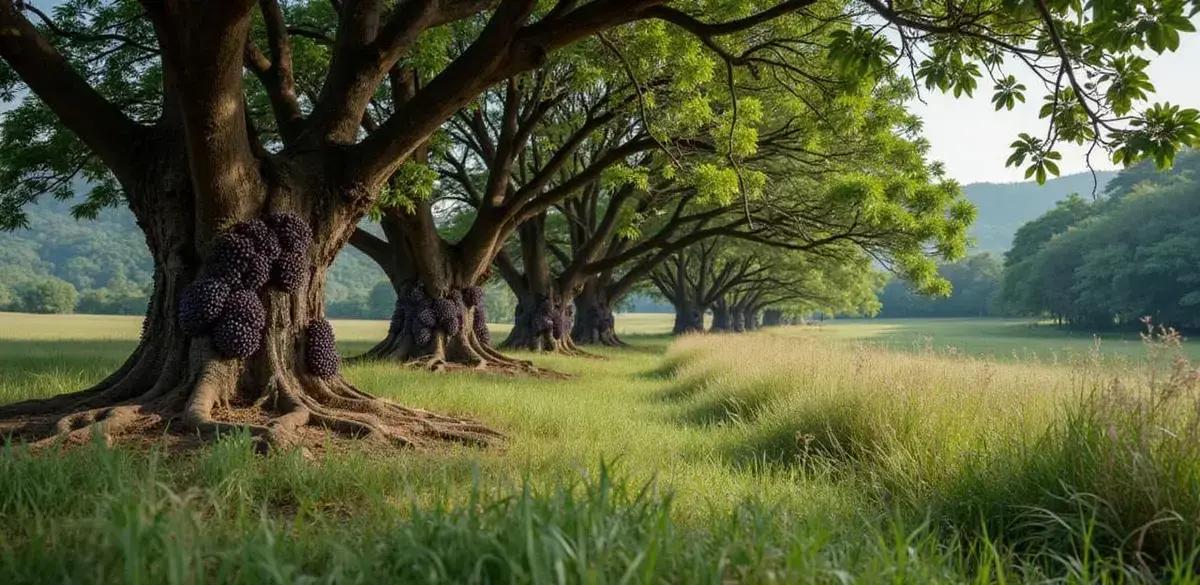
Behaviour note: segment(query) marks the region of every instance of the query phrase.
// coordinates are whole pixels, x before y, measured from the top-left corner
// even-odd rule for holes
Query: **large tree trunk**
[[[287,213],[293,230],[267,230],[279,236],[274,261],[267,260],[266,247],[246,246],[245,264],[232,263],[229,242],[253,242],[236,234],[247,225],[279,225],[255,221],[267,214],[226,209],[214,235],[197,234],[195,217],[186,209],[191,194],[160,190],[130,199],[155,260],[155,284],[142,341],[132,357],[115,373],[91,389],[46,400],[35,400],[0,407],[0,434],[10,433],[45,444],[60,439],[82,443],[98,431],[110,440],[126,433],[161,433],[164,428],[192,437],[210,438],[223,433],[246,431],[269,445],[319,443],[327,430],[354,437],[371,437],[405,446],[443,439],[485,444],[498,435],[474,423],[399,406],[364,394],[341,376],[331,328],[322,316],[326,272],[357,220],[353,212],[332,206],[330,197],[314,196],[295,184],[268,184],[268,196],[250,191],[234,205],[266,200],[272,211]],[[253,267],[268,267],[265,275]],[[288,252],[289,242],[299,242]]]
[[[502,346],[506,348],[573,354],[579,351],[575,346],[571,336],[574,320],[574,306],[570,300],[564,300],[561,295],[552,290],[546,290],[519,295],[514,317],[513,327]]]
[[[759,311],[754,308],[744,308],[740,311],[743,330],[748,331],[758,330],[760,328]]]
[[[596,280],[592,279],[583,288],[580,294],[574,298],[575,320],[570,335],[573,342],[583,345],[601,345],[613,347],[626,345],[617,335],[615,329],[615,319],[611,299],[607,298]]]
[[[728,304],[722,300],[718,300],[713,307],[713,318],[711,326],[711,330],[715,332],[729,331],[733,331],[733,318]]]
[[[420,212],[401,216],[402,211],[394,211],[381,222],[388,236],[386,258],[371,253],[388,274],[397,296],[396,305],[386,337],[357,360],[393,360],[421,365],[436,370],[452,367],[491,368],[534,370],[532,363],[503,356],[493,348],[484,303],[484,290],[477,284],[486,280],[489,261],[468,262],[437,235],[436,226],[420,224],[433,221],[433,214]]]
[[[521,225],[518,229],[523,264],[525,269],[522,275],[509,274],[506,278],[518,301],[515,311],[513,326],[502,347],[532,351],[577,354],[582,353],[571,339],[571,332],[574,326],[575,312],[571,291],[560,290],[559,285],[551,275],[545,231],[546,214],[542,214]]]
[[[704,310],[689,300],[681,299],[675,306],[675,318],[672,333],[676,335],[703,331],[703,322]]]

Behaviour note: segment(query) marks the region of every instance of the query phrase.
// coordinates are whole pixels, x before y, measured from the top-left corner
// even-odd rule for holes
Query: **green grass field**
[[[1195,379],[1170,361],[1173,350],[1102,342],[1101,350],[1119,361],[1042,358],[1059,350],[1086,353],[1091,341],[1004,321],[841,322],[740,335],[668,338],[669,316],[619,316],[628,348],[598,351],[604,359],[521,356],[573,376],[565,381],[462,372],[431,374],[388,364],[352,365],[346,374],[363,389],[414,406],[475,417],[508,435],[503,448],[452,448],[385,455],[336,449],[313,462],[289,451],[256,457],[246,436],[184,454],[95,446],[35,455],[10,445],[0,455],[0,583],[385,583],[394,582],[621,583],[1199,582],[1194,575],[1200,547],[1200,408]],[[76,389],[114,369],[132,348],[140,322],[135,318],[0,314],[0,403]],[[384,332],[383,322],[335,321],[343,353],[362,351]]]

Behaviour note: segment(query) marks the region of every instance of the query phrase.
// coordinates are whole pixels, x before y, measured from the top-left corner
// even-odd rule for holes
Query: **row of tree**
[[[1095,143],[1125,163],[1149,157],[1166,166],[1178,148],[1200,137],[1200,115],[1165,103],[1134,110],[1151,92],[1141,52],[1174,50],[1193,6],[1176,2],[1094,2],[1083,12],[1072,2],[1001,0],[964,3],[807,0],[708,2],[649,0],[292,0],[67,0],[49,15],[26,1],[0,0],[0,82],[6,95],[24,99],[5,116],[0,153],[0,222],[21,226],[24,205],[45,193],[64,195],[79,176],[96,186],[76,214],[93,215],[106,205],[127,205],[137,219],[154,260],[154,283],[142,343],[124,366],[92,390],[0,408],[0,421],[22,416],[68,437],[172,421],[172,428],[208,435],[241,428],[274,443],[295,440],[304,425],[409,444],[433,440],[488,441],[494,434],[474,423],[398,407],[365,395],[340,375],[324,304],[329,266],[348,241],[381,265],[398,297],[391,330],[370,356],[436,365],[523,367],[492,346],[480,288],[494,272],[517,293],[516,319],[507,346],[573,352],[576,340],[613,343],[612,306],[644,281],[676,300],[680,331],[696,327],[695,313],[714,307],[732,329],[775,305],[854,306],[872,282],[869,265],[882,265],[927,293],[947,291],[934,260],[960,257],[974,210],[925,158],[918,122],[903,110],[917,82],[926,89],[970,95],[985,78],[994,83],[996,109],[1011,108],[1028,90],[1009,73],[1008,55],[1038,78],[1048,104],[1046,139],[1021,135],[1009,160],[1040,180],[1057,172],[1058,142]],[[359,227],[367,215],[378,218],[379,230]]]

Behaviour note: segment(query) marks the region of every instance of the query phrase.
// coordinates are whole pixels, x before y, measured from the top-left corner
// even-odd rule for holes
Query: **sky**
[[[979,182],[1015,182],[1024,180],[1022,169],[1003,166],[1010,153],[1009,146],[1020,132],[1028,132],[1036,136],[1045,136],[1046,121],[1036,117],[1045,93],[1034,75],[1020,67],[1011,67],[1009,71],[1028,87],[1026,102],[1009,111],[996,111],[990,101],[992,93],[990,81],[981,80],[973,98],[960,98],[922,90],[923,103],[914,100],[909,108],[924,120],[924,135],[931,143],[930,159],[945,163],[949,176],[964,184]],[[1183,34],[1178,52],[1146,56],[1151,62],[1149,73],[1157,92],[1148,99],[1150,103],[1164,101],[1187,107],[1200,108],[1200,33]],[[1085,149],[1064,144],[1060,149],[1063,155],[1062,175],[1086,171]],[[1097,149],[1092,155],[1093,165],[1098,169],[1116,169],[1107,154]]]

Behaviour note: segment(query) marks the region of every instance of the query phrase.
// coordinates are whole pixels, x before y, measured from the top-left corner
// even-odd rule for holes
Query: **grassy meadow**
[[[414,406],[475,417],[508,435],[503,448],[390,453],[335,450],[314,461],[290,451],[256,457],[247,438],[234,436],[201,451],[172,453],[92,446],[39,455],[8,445],[0,456],[0,583],[399,583],[422,582],[569,583],[882,583],[1155,582],[1200,583],[1200,402],[1195,371],[1181,357],[1196,350],[1191,344],[1099,343],[1009,321],[852,321],[743,334],[669,338],[667,316],[625,315],[617,323],[630,348],[597,350],[601,359],[522,356],[572,377],[562,380],[460,372],[433,374],[387,364],[353,365],[346,374],[363,389]],[[135,344],[138,318],[0,314],[0,403],[80,388],[116,367]],[[385,331],[383,322],[335,321],[343,354],[359,353]]]

